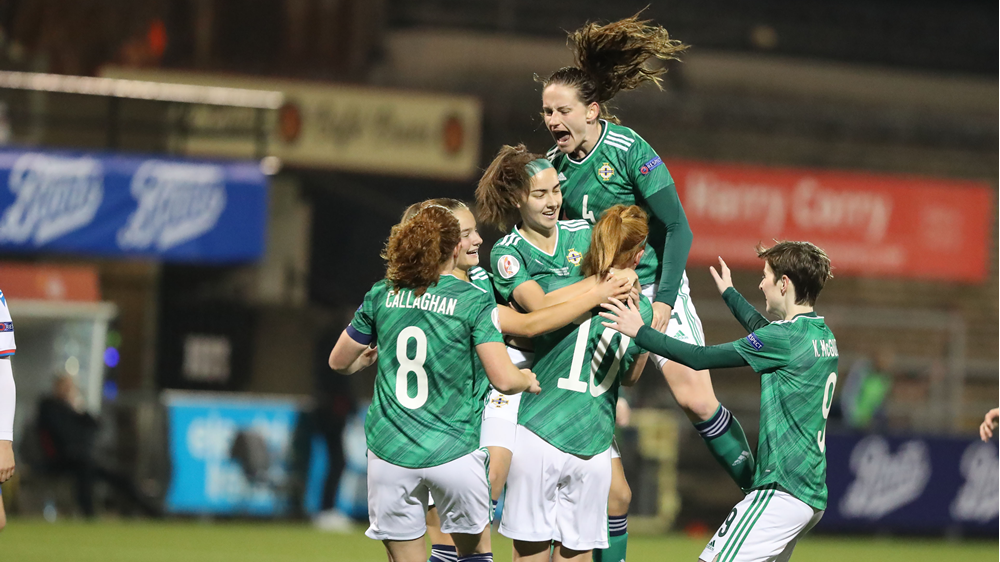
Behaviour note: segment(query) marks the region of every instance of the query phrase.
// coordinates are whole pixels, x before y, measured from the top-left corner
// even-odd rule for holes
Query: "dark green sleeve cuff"
[[[722,295],[724,301],[732,313],[749,334],[771,323],[762,315],[734,288],[731,287],[726,289]]]
[[[731,343],[706,347],[691,345],[658,332],[647,326],[642,326],[638,332],[635,339],[636,344],[641,348],[694,369],[698,370],[747,366],[747,361],[739,354]]]

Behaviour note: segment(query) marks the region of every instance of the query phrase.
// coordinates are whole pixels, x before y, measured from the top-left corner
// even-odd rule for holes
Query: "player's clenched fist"
[[[0,483],[5,482],[13,476],[15,469],[15,462],[12,447],[12,441],[0,441]]]

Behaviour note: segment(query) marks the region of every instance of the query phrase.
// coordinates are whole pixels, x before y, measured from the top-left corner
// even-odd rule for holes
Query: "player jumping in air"
[[[551,551],[552,560],[588,560],[593,549],[608,548],[607,500],[612,478],[611,451],[619,386],[635,384],[647,358],[631,340],[601,326],[593,310],[569,326],[533,340],[536,357],[533,368],[546,391],[538,396],[524,395],[521,399],[506,499],[499,532],[514,540],[514,561],[549,561]],[[603,277],[613,268],[634,268],[644,253],[648,231],[645,213],[638,206],[609,208],[593,230],[590,248],[582,260],[582,274]],[[641,316],[648,322],[653,319],[652,305],[646,297],[639,295]]]
[[[604,25],[590,23],[570,34],[576,57],[575,65],[559,69],[543,80],[542,105],[544,123],[557,144],[547,154],[555,167],[563,190],[565,214],[572,219],[586,219],[593,224],[607,208],[617,204],[640,205],[650,216],[649,250],[637,268],[644,294],[655,301],[652,328],[697,346],[705,343],[701,322],[691,301],[685,267],[693,236],[670,174],[655,150],[633,130],[619,124],[606,106],[620,91],[634,89],[649,81],[658,86],[665,69],[645,66],[649,59],[675,60],[688,46],[670,37],[666,29],[632,17]],[[743,491],[749,488],[754,474],[754,459],[741,425],[716,398],[708,371],[698,371],[655,355],[652,360],[662,372],[676,400],[704,440],[712,454]],[[627,541],[627,513],[630,497],[627,486],[617,494],[614,486],[610,503],[613,538],[610,551],[598,553],[598,560],[618,562],[625,557]]]
[[[469,423],[480,418],[488,382],[505,393],[539,392],[538,382],[530,371],[516,369],[508,357],[499,331],[497,306],[491,294],[450,274],[459,256],[460,225],[451,210],[432,204],[393,229],[383,255],[388,262],[386,278],[375,284],[331,353],[330,367],[346,375],[378,361],[374,396],[365,421],[368,450],[369,537],[384,542],[390,562],[423,562],[426,558],[423,538],[429,491],[433,493],[441,512],[441,531],[452,534],[460,561],[491,561],[488,526],[491,510],[487,465],[489,453],[479,445],[480,423]],[[481,359],[488,381],[478,373],[473,357]]]
[[[631,300],[627,306],[619,302],[606,306],[604,325],[634,337],[639,347],[697,369],[749,366],[761,376],[760,436],[757,451],[757,463],[751,493],[735,507],[699,557],[702,562],[755,562],[788,561],[798,538],[820,521],[827,503],[825,441],[827,420],[837,382],[838,350],[834,335],[813,309],[815,301],[831,274],[830,260],[822,250],[809,242],[781,242],[768,249],[758,246],[757,253],[765,261],[763,278],[759,286],[765,297],[767,312],[781,320],[769,322],[733,288],[729,269],[720,257],[720,270],[710,269],[722,297],[749,336],[730,343],[706,347],[692,345],[651,330]]]

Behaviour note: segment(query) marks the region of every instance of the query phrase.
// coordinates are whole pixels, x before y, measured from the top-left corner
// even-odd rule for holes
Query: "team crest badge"
[[[575,266],[579,265],[582,259],[582,254],[574,249],[570,249],[566,257],[568,262]]]
[[[500,408],[507,404],[509,404],[509,400],[507,399],[501,394],[495,399],[490,401],[498,408]]]
[[[603,181],[607,181],[611,179],[615,174],[615,170],[610,164],[605,162],[598,170],[598,174]]]

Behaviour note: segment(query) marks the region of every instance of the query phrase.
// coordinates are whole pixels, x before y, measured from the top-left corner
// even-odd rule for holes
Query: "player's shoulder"
[[[489,273],[483,268],[479,266],[474,266],[468,270],[468,274],[470,279],[476,281],[489,281]]]
[[[512,231],[498,240],[493,246],[490,254],[498,252],[509,253],[518,250],[523,243],[523,237],[515,230]]]
[[[627,152],[635,146],[642,146],[646,144],[644,140],[633,130],[627,127],[614,123],[608,122],[605,140],[605,144],[614,148]]]

